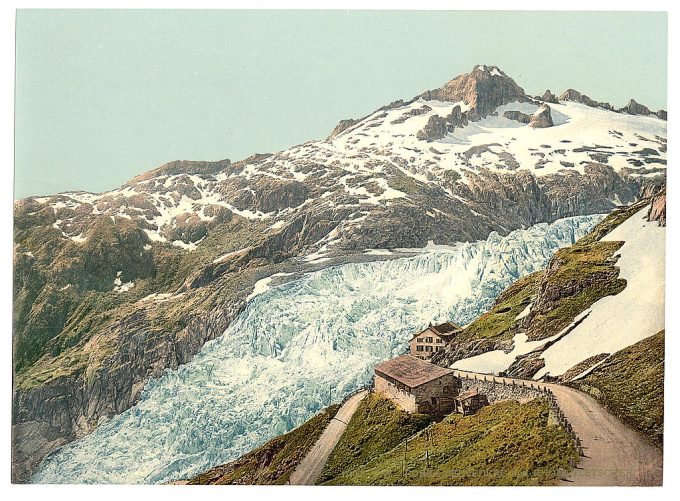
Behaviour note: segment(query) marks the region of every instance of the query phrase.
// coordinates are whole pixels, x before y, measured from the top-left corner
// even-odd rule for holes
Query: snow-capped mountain
[[[507,232],[520,226],[580,213],[600,212],[635,199],[640,191],[664,177],[666,161],[666,123],[641,105],[616,112],[606,103],[597,103],[575,91],[564,92],[559,102],[548,91],[543,98],[531,98],[497,67],[478,66],[470,73],[406,102],[396,101],[360,119],[343,121],[326,140],[308,142],[274,154],[258,154],[238,162],[173,162],[135,178],[119,189],[102,194],[66,193],[50,197],[34,197],[18,202],[18,215],[41,213],[47,208],[55,215],[47,220],[57,236],[79,243],[85,242],[93,224],[104,216],[132,219],[150,242],[168,243],[193,251],[212,228],[235,215],[247,219],[266,233],[281,231],[300,215],[329,216],[327,227],[318,230],[327,247],[350,248],[421,246],[431,239],[442,243],[483,238],[492,230]],[[418,228],[397,237],[375,234],[384,216],[417,219]],[[304,243],[305,250],[319,243],[318,239]],[[520,191],[530,189],[523,200],[516,199]]]
[[[665,185],[666,151],[665,111],[653,112],[633,101],[620,111],[570,89],[558,98],[548,92],[537,98],[528,96],[510,77],[494,66],[476,66],[473,71],[410,100],[393,102],[358,120],[342,120],[326,140],[311,141],[273,154],[258,154],[237,162],[174,161],[135,178],[118,189],[99,194],[78,192],[23,199],[15,203],[14,365],[15,373],[14,412],[15,475],[22,478],[47,452],[96,428],[99,418],[117,415],[135,404],[148,380],[188,362],[208,340],[221,336],[254,294],[264,289],[263,278],[275,285],[331,265],[402,258],[394,250],[486,240],[493,231],[504,237],[514,230],[567,217],[602,213],[655,192]]]

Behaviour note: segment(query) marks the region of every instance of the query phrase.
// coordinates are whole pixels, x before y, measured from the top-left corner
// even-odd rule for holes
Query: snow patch
[[[560,334],[538,341],[529,341],[525,333],[519,333],[513,337],[513,349],[507,353],[501,350],[494,350],[479,355],[456,361],[451,367],[456,369],[489,374],[496,374],[507,369],[520,355],[524,355],[539,348],[549,342],[557,338]]]
[[[525,317],[528,316],[531,311],[531,309],[533,305],[533,303],[531,303],[527,305],[527,306],[523,311],[519,313],[515,319],[516,320],[520,320]]]

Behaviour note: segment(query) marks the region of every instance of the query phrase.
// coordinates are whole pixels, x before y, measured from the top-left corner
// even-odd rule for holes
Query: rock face
[[[529,126],[535,128],[542,128],[553,127],[554,124],[552,118],[551,113],[551,109],[548,105],[544,104],[530,117]]]
[[[619,110],[620,112],[625,113],[632,115],[642,115],[646,116],[650,115],[650,111],[648,107],[636,102],[634,99],[630,99],[627,105]]]
[[[442,88],[426,92],[420,96],[427,100],[432,99],[454,102],[463,101],[470,106],[468,114],[469,120],[477,120],[490,114],[499,106],[515,101],[524,101],[528,99],[523,89],[517,85],[513,79],[508,76],[495,66],[478,65],[471,73],[459,76],[445,84]]]
[[[667,111],[662,109],[658,110],[656,114],[657,114],[658,118],[662,119],[663,120],[667,120]]]
[[[24,480],[47,452],[92,430],[101,421],[134,406],[147,380],[189,361],[207,341],[220,335],[243,307],[256,282],[278,273],[304,273],[336,263],[382,259],[364,251],[468,242],[569,216],[605,213],[620,205],[654,193],[665,184],[665,125],[660,120],[655,133],[648,133],[650,118],[616,115],[626,126],[614,136],[609,123],[603,124],[603,144],[590,148],[600,154],[619,155],[622,161],[611,165],[592,162],[581,144],[559,135],[560,125],[549,131],[553,144],[536,143],[535,148],[505,135],[507,128],[483,130],[471,120],[495,114],[499,105],[528,99],[520,87],[496,67],[479,67],[412,101],[396,101],[359,120],[342,121],[328,140],[312,141],[272,154],[257,154],[236,162],[172,162],[137,177],[116,190],[100,194],[77,192],[20,200],[14,204],[14,306],[13,479]],[[550,108],[546,105],[537,115],[516,115],[527,123],[549,124]],[[614,150],[620,142],[636,142],[635,149]],[[638,120],[645,120],[644,135],[637,134]],[[537,129],[526,136],[539,137],[545,132]],[[468,350],[487,350],[479,343]],[[560,106],[566,114],[577,107]],[[584,118],[573,114],[572,124]]]

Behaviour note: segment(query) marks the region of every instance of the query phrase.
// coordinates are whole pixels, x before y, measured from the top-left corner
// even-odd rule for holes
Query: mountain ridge
[[[448,245],[485,239],[492,231],[506,236],[510,231],[570,216],[603,213],[659,191],[665,186],[666,151],[665,122],[654,116],[625,114],[569,101],[549,104],[552,127],[534,128],[503,116],[512,111],[532,116],[545,104],[520,95],[507,76],[488,67],[450,81],[436,97],[463,97],[455,102],[422,98],[394,102],[333,132],[325,141],[310,141],[276,153],[253,155],[243,160],[210,162],[174,161],[132,179],[118,189],[98,194],[77,191],[15,201],[14,364],[13,437],[31,437],[25,460],[15,464],[15,478],[22,478],[51,448],[90,432],[102,418],[111,417],[134,405],[147,381],[190,360],[206,341],[219,336],[244,307],[259,281],[283,273],[301,274],[338,263],[395,258],[380,252],[386,249],[421,248],[430,242]],[[431,120],[439,124],[430,141],[417,137]],[[478,93],[475,77],[487,84]]]

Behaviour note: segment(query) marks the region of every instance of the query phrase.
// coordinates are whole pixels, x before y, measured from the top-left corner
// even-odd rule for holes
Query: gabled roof
[[[462,327],[452,322],[447,322],[437,325],[430,327],[435,330],[438,334],[442,335],[451,334],[462,330]]]
[[[429,330],[446,341],[448,341],[453,338],[456,334],[462,330],[462,327],[452,322],[446,322],[441,324],[435,325],[431,325],[422,331],[414,334],[413,338],[419,336]]]
[[[378,364],[374,370],[376,374],[389,377],[402,383],[411,388],[414,388],[443,376],[454,373],[451,369],[446,368],[433,364],[410,355],[403,355]]]

